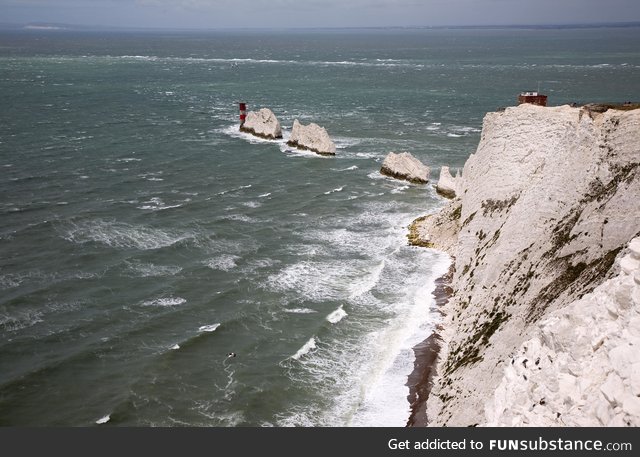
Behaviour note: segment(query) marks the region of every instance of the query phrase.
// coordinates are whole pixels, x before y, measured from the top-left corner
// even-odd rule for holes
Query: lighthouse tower
[[[245,122],[246,118],[246,102],[238,102],[239,106],[239,108],[240,128],[242,128]]]

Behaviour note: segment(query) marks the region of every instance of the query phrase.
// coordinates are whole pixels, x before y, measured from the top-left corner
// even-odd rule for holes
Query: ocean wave
[[[355,156],[359,158],[366,159],[376,159],[381,157],[381,155],[380,154],[372,153],[356,153]]]
[[[286,309],[283,311],[287,313],[298,314],[307,314],[318,313],[315,310],[307,308],[292,308],[290,309]]]
[[[359,138],[345,137],[333,137],[332,140],[333,140],[335,144],[337,149],[345,149],[349,147],[355,146],[360,144],[363,140]]]
[[[21,312],[16,315],[0,314],[0,328],[8,332],[15,332],[35,325],[44,321],[44,311],[26,310]]]
[[[233,66],[245,64],[290,65],[330,67],[350,67],[397,68],[395,67],[421,69],[426,67],[424,63],[419,63],[406,60],[392,59],[350,60],[335,61],[313,60],[268,59],[248,58],[217,58],[183,57],[167,57],[143,55],[125,55],[121,56],[107,56],[101,57],[107,59],[130,60],[135,61],[188,63],[186,64],[201,63],[215,63]],[[85,58],[102,58],[97,56],[85,56]]]
[[[412,186],[408,185],[404,185],[397,187],[390,192],[393,194],[398,194],[402,193],[406,190],[407,190]]]
[[[124,261],[128,269],[137,276],[142,277],[153,277],[172,276],[177,274],[182,271],[182,267],[167,265],[156,265],[152,263],[143,263]]]
[[[149,250],[167,247],[187,239],[194,238],[192,233],[175,233],[140,225],[134,225],[120,222],[100,220],[92,220],[69,224],[63,231],[62,238],[76,244],[83,244],[89,242],[96,242],[114,248],[133,248],[141,250]]]
[[[346,171],[350,171],[357,170],[359,167],[356,165],[354,165],[349,167],[341,169],[333,169],[332,167],[332,171],[342,172]]]
[[[215,324],[200,326],[198,329],[199,332],[213,332],[219,328],[221,324],[219,323],[215,323]]]
[[[313,350],[317,348],[316,339],[313,337],[311,337],[295,354],[291,356],[291,359],[298,360],[309,353]]]
[[[341,187],[330,190],[331,191],[324,192],[325,195],[329,195],[333,193],[340,192],[342,192],[346,186],[341,186]]]
[[[215,258],[210,259],[205,262],[206,266],[214,270],[226,271],[230,271],[237,267],[237,262],[240,258],[240,256],[227,254],[223,254]]]
[[[331,160],[331,156],[323,155],[315,153],[314,151],[298,149],[296,148],[290,147],[285,143],[280,143],[280,150],[288,156],[291,157],[298,157],[318,159],[325,160]]]
[[[138,209],[156,211],[160,211],[175,208],[182,207],[182,204],[166,205],[162,199],[158,197],[154,197],[149,200],[144,202],[142,206],[138,206]]]
[[[234,193],[242,190],[251,188],[253,184],[247,184],[249,185],[244,185],[237,187],[236,187],[216,193],[217,196],[222,196],[230,193]]]
[[[152,172],[139,174],[138,177],[139,177],[148,181],[157,182],[165,181],[164,180],[164,179],[159,177],[164,173],[160,171],[158,172]]]
[[[270,290],[294,296],[296,300],[303,298],[318,301],[345,298],[344,284],[338,281],[345,274],[341,271],[338,271],[333,262],[314,262],[304,261],[299,263],[289,264],[278,272],[271,275],[267,278],[263,286]],[[348,267],[343,264],[343,268]]]
[[[110,421],[110,415],[108,415],[101,417],[102,418],[96,420],[95,423],[99,425],[104,424]]]
[[[24,279],[23,277],[19,277],[13,274],[6,274],[4,275],[0,275],[0,289],[8,289],[18,287],[22,283]]]
[[[233,138],[237,138],[242,139],[252,144],[276,144],[280,145],[281,149],[286,146],[287,136],[288,138],[288,133],[283,128],[283,138],[279,139],[268,139],[259,137],[252,134],[240,131],[238,124],[233,124],[225,128],[220,129],[217,131]]]
[[[242,205],[243,206],[250,208],[257,208],[261,206],[262,204],[261,202],[255,201],[250,201],[246,202],[243,202]]]
[[[172,307],[181,305],[187,302],[187,300],[181,297],[165,297],[161,298],[158,298],[141,302],[141,306],[158,307]]]
[[[363,295],[371,290],[379,283],[381,276],[387,262],[383,260],[376,266],[366,275],[359,281],[356,281],[352,284],[351,289],[350,298],[356,298]]]
[[[340,307],[328,315],[326,318],[327,321],[333,324],[337,324],[339,322],[345,317],[348,315],[344,310],[342,305]]]

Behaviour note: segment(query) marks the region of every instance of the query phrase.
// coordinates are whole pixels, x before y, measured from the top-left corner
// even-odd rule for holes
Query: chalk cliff
[[[446,249],[454,258],[453,297],[445,307],[438,373],[426,406],[429,425],[640,425],[639,377],[640,369],[640,306],[638,282],[639,241],[629,242],[640,234],[640,110],[622,111],[611,109],[603,113],[566,106],[548,108],[525,104],[485,116],[479,147],[465,164],[457,196],[441,213],[421,219],[413,228],[416,238],[424,237],[433,247]]]
[[[282,137],[281,125],[272,111],[267,108],[263,108],[258,111],[251,111],[248,113],[244,124],[239,127],[241,131],[252,134],[259,137],[267,139],[278,139]]]
[[[309,150],[321,155],[336,155],[336,146],[329,136],[325,128],[321,127],[314,123],[305,126],[296,119],[293,124],[291,134],[287,144],[298,149]]]

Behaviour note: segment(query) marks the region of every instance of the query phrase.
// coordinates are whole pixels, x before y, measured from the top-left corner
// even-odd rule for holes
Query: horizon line
[[[602,28],[611,27],[615,28],[640,27],[640,21],[595,22],[573,23],[492,24],[442,25],[411,25],[403,26],[399,25],[345,26],[320,26],[308,27],[302,26],[270,27],[254,26],[236,27],[179,27],[157,26],[118,26],[77,24],[36,21],[25,23],[0,23],[0,30],[49,31],[55,32],[70,31],[159,31],[194,32],[236,31],[292,31],[321,30],[394,30],[439,29],[516,29],[547,28],[551,29],[564,28]]]

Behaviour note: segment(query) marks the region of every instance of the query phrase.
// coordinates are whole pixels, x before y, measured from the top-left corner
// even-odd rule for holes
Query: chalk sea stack
[[[457,190],[460,180],[460,176],[456,175],[455,179],[450,173],[449,166],[441,166],[440,176],[438,182],[436,186],[436,191],[441,195],[447,198],[455,198],[458,192]]]
[[[258,111],[252,111],[247,114],[245,122],[240,127],[240,131],[251,134],[264,139],[278,139],[282,138],[282,133],[280,124],[273,112],[267,108],[263,108]]]
[[[292,147],[304,150],[309,150],[321,155],[336,155],[336,146],[329,136],[325,128],[321,127],[314,123],[305,126],[296,119],[293,124],[291,135],[287,144]]]
[[[408,152],[398,153],[390,152],[385,159],[379,172],[384,175],[418,184],[423,184],[427,183],[429,179],[430,169],[416,158]]]

